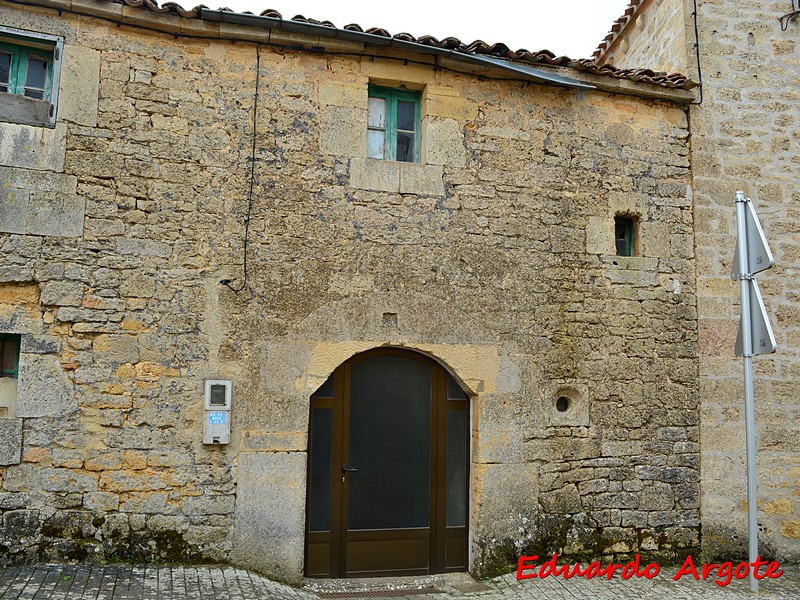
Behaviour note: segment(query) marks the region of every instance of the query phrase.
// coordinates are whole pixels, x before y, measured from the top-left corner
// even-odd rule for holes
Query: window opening
[[[55,36],[0,27],[0,92],[16,96],[49,102],[49,106],[35,108],[33,104],[21,106],[17,103],[4,102],[0,103],[0,120],[39,125],[55,122],[56,105],[58,89],[61,53],[63,45],[63,39]]]
[[[615,217],[615,243],[617,256],[634,256],[634,220],[629,217]]]
[[[0,334],[0,377],[5,377],[18,378],[20,342],[20,336],[13,334]]]
[[[417,92],[374,86],[370,85],[368,107],[368,157],[372,158],[405,162],[419,162],[420,98]]]

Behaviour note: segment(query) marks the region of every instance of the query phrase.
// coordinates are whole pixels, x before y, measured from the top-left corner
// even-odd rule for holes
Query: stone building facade
[[[747,543],[742,366],[732,353],[738,322],[738,285],[730,279],[735,239],[734,196],[741,189],[753,200],[775,257],[776,266],[758,277],[778,344],[778,353],[755,359],[755,387],[758,453],[759,549],[788,562],[800,558],[800,454],[797,425],[800,414],[800,385],[798,381],[798,294],[794,276],[800,264],[798,228],[798,147],[796,102],[800,96],[797,61],[799,22],[791,2],[757,1],[739,4],[704,0],[634,1],[596,56],[623,68],[638,65],[648,56],[653,67],[684,72],[699,80],[694,31],[696,9],[703,102],[690,108],[692,180],[695,208],[700,358],[701,450],[703,546],[710,558],[742,552]],[[670,14],[673,22],[684,24],[657,34],[651,25]]]
[[[720,365],[699,347],[696,270],[713,259],[705,248],[696,259],[687,105],[696,97],[683,78],[616,70],[540,55],[412,40],[271,17],[240,17],[135,2],[41,1],[0,2],[0,40],[33,63],[49,52],[51,103],[7,92],[0,125],[0,329],[14,376],[5,377],[0,424],[0,563],[46,560],[167,560],[230,562],[291,582],[307,573],[312,478],[309,474],[311,396],[325,400],[327,380],[338,387],[364,357],[388,356],[427,365],[446,389],[442,407],[461,401],[466,421],[465,565],[446,567],[432,556],[443,549],[432,538],[422,571],[461,567],[482,575],[504,568],[522,552],[560,552],[579,558],[641,553],[671,559],[700,546],[700,380],[697,366]],[[370,159],[371,98],[377,89],[417,97],[416,162]],[[230,444],[204,444],[205,390],[207,381],[231,382]],[[628,223],[635,238],[629,256],[617,256],[617,217]],[[357,550],[343,545],[337,575],[348,575]],[[736,386],[725,373],[702,384],[707,397],[716,385]],[[703,299],[722,286],[702,275]],[[339,465],[332,458],[327,481],[337,490]],[[705,224],[729,225],[721,210]],[[348,538],[347,516],[340,518],[338,536]],[[445,448],[444,434],[431,433],[435,448]],[[726,299],[712,305],[732,312]]]

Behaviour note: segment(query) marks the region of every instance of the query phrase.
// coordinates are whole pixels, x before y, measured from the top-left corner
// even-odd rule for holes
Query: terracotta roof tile
[[[513,51],[503,43],[488,44],[480,39],[467,44],[454,37],[446,37],[440,40],[430,34],[417,37],[405,32],[393,35],[384,28],[369,28],[365,30],[359,24],[347,24],[342,29],[411,42],[423,45],[478,55],[487,55],[535,65],[544,65],[571,68],[584,73],[657,85],[667,88],[690,89],[697,87],[696,83],[679,73],[671,74],[644,69],[618,69],[610,65],[599,66],[593,59],[572,59],[566,56],[557,56],[548,50],[533,52],[523,48]],[[106,1],[147,10],[158,13],[169,13],[178,15],[184,18],[199,18],[201,9],[208,8],[201,4],[188,11],[175,2],[165,2],[160,6],[153,0],[106,0]],[[623,15],[615,23],[598,50],[594,54],[595,58],[609,45],[634,14],[642,0],[631,0],[630,4]],[[320,21],[298,15],[289,19],[293,21],[336,28],[332,22],[326,20]],[[261,12],[259,16],[282,19],[281,13],[273,9],[268,9]],[[222,7],[221,11],[237,12]]]
[[[608,33],[593,54],[593,59],[598,60],[603,54],[611,46],[622,31],[633,18],[644,0],[631,0],[622,16],[617,19],[611,27],[610,33]]]

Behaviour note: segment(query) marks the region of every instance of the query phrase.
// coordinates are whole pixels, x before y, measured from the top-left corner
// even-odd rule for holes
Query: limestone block
[[[109,364],[116,367],[124,363],[136,364],[139,360],[139,352],[136,337],[132,335],[108,335],[104,334],[98,336],[94,341],[92,347],[96,361],[101,364]]]
[[[237,460],[237,491],[235,511],[236,527],[231,559],[234,564],[256,570],[276,579],[292,583],[302,582],[303,565],[305,502],[304,485],[306,478],[306,453],[242,453]]]
[[[439,196],[444,196],[444,188],[442,170],[441,166],[427,165],[414,163],[398,162],[400,179],[399,184],[399,189],[400,193],[406,193]]]
[[[334,106],[360,109],[366,111],[368,107],[368,95],[366,82],[362,83],[356,83],[329,81],[323,81],[319,83],[319,98],[320,108],[324,109],[330,106]]]
[[[92,127],[97,125],[101,54],[96,50],[69,44],[65,44],[64,48],[57,111],[57,119]]]
[[[359,189],[389,192],[396,193],[400,191],[400,162],[362,158],[353,158],[350,162],[350,186]]]
[[[73,385],[63,370],[57,356],[46,354],[33,354],[22,352],[20,354],[17,417],[62,417],[78,409]]]
[[[592,254],[597,254],[612,255],[616,253],[614,241],[614,221],[612,217],[589,217],[586,226],[586,235],[587,253]]]
[[[55,354],[60,352],[62,346],[61,341],[58,337],[46,335],[23,335],[21,338],[21,346],[20,351],[24,353],[41,354]]]
[[[20,176],[20,171],[13,169],[2,169],[3,184],[0,188],[0,232],[65,237],[80,237],[83,232],[83,222],[85,210],[85,200],[74,193],[77,180],[70,176],[62,176],[55,182],[53,177],[44,176],[41,183],[34,177]]]
[[[452,119],[458,122],[471,121],[478,117],[478,104],[461,97],[460,90],[441,86],[427,85],[422,100],[422,109],[423,117],[440,117],[446,119]]]
[[[426,164],[462,167],[466,166],[466,152],[464,136],[457,120],[447,118],[425,117],[422,122],[424,155]]]
[[[152,240],[145,239],[125,238],[117,238],[116,241],[117,250],[120,254],[149,256],[170,257],[172,250],[169,244]]]
[[[6,123],[0,126],[0,166],[15,167],[27,169],[63,172],[66,149],[65,139],[66,135],[66,125],[62,123],[57,124],[55,128],[45,128]]]
[[[68,306],[80,306],[83,299],[84,287],[83,283],[71,281],[51,281],[44,283],[41,287],[41,294],[40,299],[43,305]]]
[[[498,540],[511,539],[525,544],[530,540],[526,536],[532,523],[532,516],[539,512],[538,493],[538,468],[535,464],[472,464],[473,491],[471,500],[475,511],[476,538],[486,540],[494,538]]]
[[[19,464],[21,460],[22,438],[22,419],[18,418],[0,418],[0,465],[8,465]]]
[[[16,416],[16,412],[18,392],[18,378],[2,377],[0,380],[0,418],[12,418]]]
[[[324,154],[352,157],[362,157],[367,155],[367,113],[366,109],[330,105],[321,111],[320,120],[320,152]]]

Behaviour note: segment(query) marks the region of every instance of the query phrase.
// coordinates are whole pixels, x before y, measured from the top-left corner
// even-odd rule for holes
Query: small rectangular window
[[[20,343],[20,336],[13,334],[0,334],[0,377],[5,377],[18,378]]]
[[[0,27],[0,92],[10,96],[0,97],[0,120],[36,125],[42,125],[55,123],[57,97],[63,39],[55,36]],[[42,102],[24,101],[24,98]]]
[[[413,162],[419,162],[420,96],[415,92],[369,85],[368,128],[368,158]]]
[[[617,256],[634,256],[634,244],[635,226],[634,219],[630,217],[621,216],[615,218],[615,238],[616,252]]]

